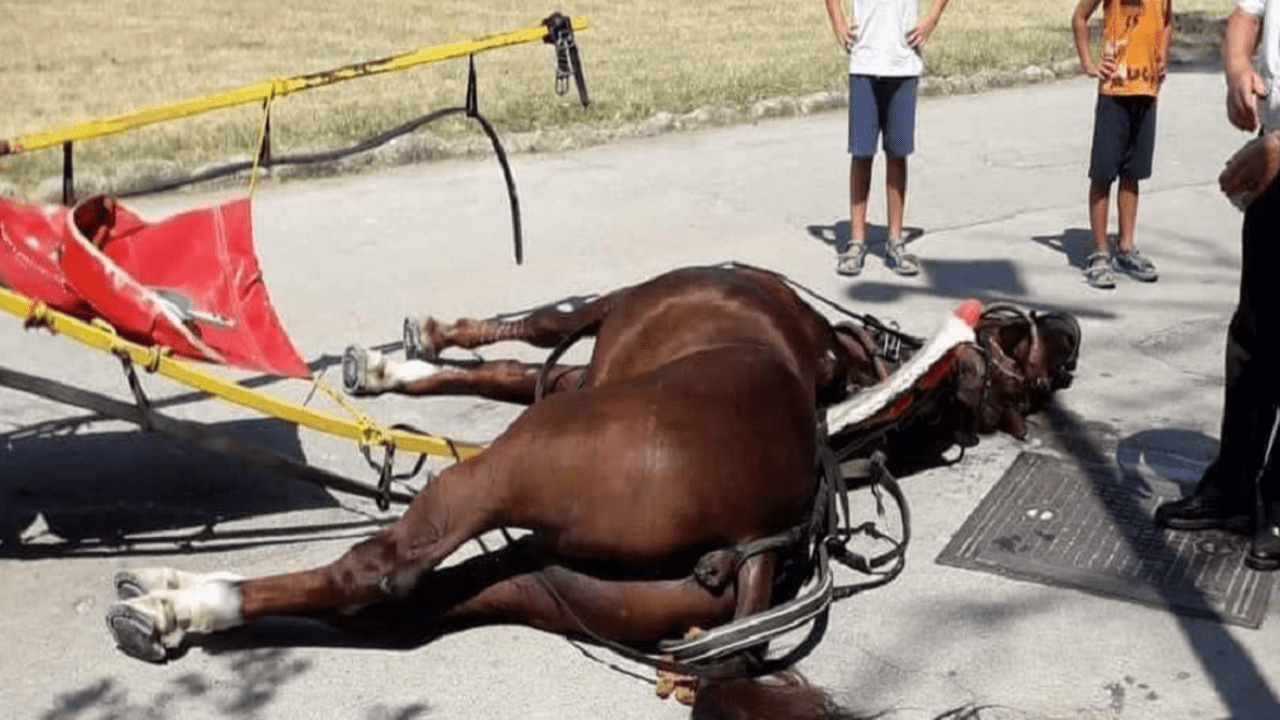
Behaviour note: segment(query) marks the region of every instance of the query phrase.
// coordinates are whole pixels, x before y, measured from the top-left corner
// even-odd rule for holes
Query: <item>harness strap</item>
[[[555,347],[542,364],[537,377],[535,386],[534,401],[538,402],[544,397],[546,388],[546,380],[551,370],[564,353],[583,338],[597,331],[602,323],[603,317],[598,317],[588,322],[571,333]],[[581,388],[585,382],[585,374],[579,377],[578,387]]]
[[[909,516],[905,496],[885,466],[883,453],[876,453],[872,459],[873,475],[898,504],[903,520],[903,539],[884,554],[868,559],[847,549],[844,544],[855,534],[867,533],[878,539],[890,539],[869,523],[850,529],[816,535],[813,553],[815,582],[799,596],[774,608],[726,623],[694,639],[660,642],[659,647],[667,657],[649,654],[601,636],[587,627],[549,581],[540,572],[534,575],[587,639],[628,659],[661,670],[714,680],[761,676],[785,669],[812,652],[825,634],[832,602],[887,583],[901,573],[905,563],[905,551],[909,536]],[[814,518],[809,525],[825,529],[838,521],[832,484],[837,482],[845,496],[843,478],[834,462],[825,460],[819,486],[829,489],[815,499]],[[789,651],[776,658],[766,658],[749,650],[761,647],[781,635],[799,628],[809,621],[813,624],[804,639]],[[865,584],[836,587],[829,568],[831,559],[854,569],[867,568],[867,574],[879,575],[876,579]],[[793,531],[743,545],[755,548],[773,546]],[[875,569],[890,562],[895,563],[887,572]],[[828,475],[832,467],[838,472]]]
[[[831,546],[832,558],[848,567],[868,575],[878,575],[876,579],[861,584],[840,586],[834,589],[834,600],[841,600],[856,594],[888,584],[905,570],[906,553],[911,537],[911,527],[909,506],[899,484],[886,467],[884,454],[878,451],[872,457],[871,469],[874,480],[873,492],[877,492],[876,488],[883,488],[892,496],[900,514],[902,535],[901,539],[895,540],[881,532],[872,521],[851,530],[842,531],[841,535],[848,533],[841,541],[834,536],[826,541]],[[883,554],[869,558],[849,551],[845,544],[856,533],[864,533],[876,539],[890,542],[894,546]],[[879,569],[889,563],[893,564],[886,570]],[[883,515],[883,504],[877,510]]]
[[[877,486],[883,486],[895,500],[902,515],[903,539],[883,554],[869,558],[848,550],[846,544],[855,534],[866,533],[877,539],[893,541],[869,522],[855,528],[839,529],[840,517],[849,518],[847,489],[833,452],[825,442],[820,444],[819,457],[822,470],[808,535],[814,542],[813,562],[816,578],[812,586],[795,599],[744,618],[736,619],[693,639],[660,643],[659,647],[681,663],[702,663],[765,644],[779,636],[826,615],[832,602],[889,583],[905,568],[905,553],[909,538],[909,514],[905,497],[886,467],[884,453],[876,452],[871,461],[872,473]],[[852,569],[878,577],[866,583],[836,587],[829,566],[832,559]],[[780,539],[793,534],[794,530],[738,547],[738,554],[745,560],[745,551],[759,547],[777,547]],[[892,562],[888,570],[877,569]]]

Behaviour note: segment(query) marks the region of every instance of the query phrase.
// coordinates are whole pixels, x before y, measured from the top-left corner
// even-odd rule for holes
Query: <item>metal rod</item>
[[[237,458],[268,470],[280,472],[296,479],[365,498],[379,500],[385,497],[393,502],[407,504],[413,499],[411,494],[393,490],[384,495],[377,487],[308,465],[295,459],[241,442],[194,422],[179,420],[153,412],[147,417],[133,405],[59,382],[0,367],[0,385],[93,412],[99,415],[143,426],[149,424],[151,430],[209,451]]]
[[[75,199],[74,188],[73,163],[73,144],[70,140],[63,143],[63,177],[62,200],[64,205],[69,207],[74,204]]]

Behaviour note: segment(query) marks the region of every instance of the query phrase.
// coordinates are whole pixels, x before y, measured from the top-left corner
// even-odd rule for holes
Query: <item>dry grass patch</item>
[[[557,7],[513,0],[368,0],[358,6],[286,0],[242,0],[238,2],[130,0],[106,3],[83,0],[0,0],[0,77],[4,78],[5,113],[0,114],[0,138],[247,84],[266,77],[316,71],[413,49],[533,25]],[[481,110],[505,133],[577,123],[614,127],[661,111],[684,112],[706,105],[739,105],[762,97],[799,95],[844,88],[844,55],[834,42],[821,0],[790,3],[743,0],[716,2],[637,0],[627,3],[584,0],[557,9],[589,18],[592,28],[578,36],[594,105],[584,112],[570,97],[554,97],[550,47],[536,44],[503,49],[478,56]],[[275,151],[342,146],[434,109],[463,102],[467,63],[455,61],[347,83],[281,99],[272,114]],[[925,53],[928,74],[963,74],[986,68],[1013,69],[1075,57],[1068,20],[1075,3],[1063,0],[953,0]],[[167,159],[187,167],[252,153],[262,117],[258,108],[240,108],[77,145],[77,164],[86,172],[106,173],[131,161]],[[59,172],[59,152],[44,151],[4,159],[5,177],[25,187]],[[1230,0],[1180,0],[1174,9],[1220,20],[1232,9]],[[430,129],[445,136],[476,132],[459,122]]]

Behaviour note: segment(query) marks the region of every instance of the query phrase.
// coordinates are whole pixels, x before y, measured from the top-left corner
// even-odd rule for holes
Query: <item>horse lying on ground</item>
[[[992,431],[1025,432],[1025,417],[1071,380],[1079,344],[1078,326],[1066,314],[1029,315],[966,301],[928,345],[872,321],[831,325],[776,274],[744,266],[685,268],[611,293],[570,312],[542,308],[517,321],[406,321],[406,363],[353,347],[344,357],[344,383],[350,393],[472,394],[530,406],[480,455],[442,470],[416,497],[401,518],[324,568],[254,579],[153,569],[122,571],[115,580],[120,601],[108,610],[107,623],[124,652],[149,661],[164,662],[189,633],[213,633],[268,615],[308,616],[399,648],[480,624],[511,623],[650,651],[695,629],[715,628],[789,601],[814,574],[805,532],[788,544],[748,546],[808,526],[817,502],[822,451],[829,447],[840,459],[868,455],[919,427],[965,445]],[[785,676],[783,682],[740,681],[732,693],[704,683],[694,714],[781,703],[788,717],[824,717],[833,710],[820,691]],[[580,366],[497,361],[461,366],[432,362],[448,346],[472,348],[506,339],[557,348],[585,335],[596,338],[589,364]],[[504,548],[445,568],[436,566],[467,540],[499,527],[532,531]],[[760,647],[740,654],[759,658]]]

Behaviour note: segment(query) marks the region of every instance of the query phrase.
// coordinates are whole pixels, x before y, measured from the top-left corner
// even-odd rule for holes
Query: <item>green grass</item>
[[[578,36],[594,104],[584,112],[569,97],[554,96],[550,47],[535,43],[478,55],[481,110],[504,134],[575,123],[613,127],[663,111],[686,112],[705,105],[740,105],[763,97],[800,95],[844,88],[844,54],[835,42],[821,0],[783,3],[760,0],[635,0],[625,3],[590,0],[559,6],[509,0],[368,0],[359,4],[320,4],[302,0],[172,1],[0,0],[0,81],[5,105],[0,117],[0,138],[248,84],[267,77],[322,70],[413,49],[533,25],[554,10],[587,17],[593,27]],[[342,146],[436,108],[463,102],[467,63],[453,61],[393,74],[357,80],[281,99],[273,111],[273,147],[277,152]],[[1068,21],[1075,2],[1065,0],[952,0],[926,50],[927,74],[965,74],[986,68],[1014,69],[1076,57]],[[188,167],[252,153],[259,132],[261,110],[247,106],[76,145],[77,172],[106,174],[129,162],[166,159]],[[3,178],[26,189],[60,172],[60,152],[47,150],[3,158]],[[1231,11],[1232,0],[1179,0],[1174,9],[1220,19]],[[430,129],[444,135],[475,132],[472,126],[459,122]]]

